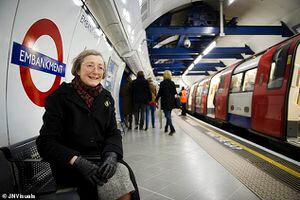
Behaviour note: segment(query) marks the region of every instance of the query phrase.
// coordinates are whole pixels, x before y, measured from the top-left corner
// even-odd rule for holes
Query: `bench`
[[[79,200],[79,197],[76,188],[61,188],[57,186],[51,172],[50,164],[46,161],[42,160],[37,150],[36,141],[36,137],[35,137],[7,147],[0,148],[0,170],[1,174],[0,179],[0,195],[5,194],[21,194],[28,195],[32,194],[35,195],[35,199],[46,200]],[[133,200],[139,200],[140,198],[137,184],[135,180],[134,174],[131,168],[125,161],[121,160],[121,162],[128,168],[131,179],[135,188],[135,192],[131,195]]]
[[[58,200],[62,199],[79,200],[79,197],[77,193],[75,188],[65,188],[62,190],[58,190],[51,171],[50,164],[47,162],[42,160],[37,150],[36,143],[35,144],[36,137],[35,137],[7,147],[2,147],[0,153],[0,166],[1,172],[0,185],[1,189],[0,190],[1,194],[15,193],[24,194],[33,194],[39,199],[54,199]]]
[[[13,173],[10,162],[7,160],[5,156],[3,151],[0,151],[0,170],[1,174],[0,183],[0,195],[4,194],[13,193],[14,191],[14,187],[15,183],[14,180]]]

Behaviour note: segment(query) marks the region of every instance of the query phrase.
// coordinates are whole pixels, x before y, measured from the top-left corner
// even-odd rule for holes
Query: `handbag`
[[[181,105],[180,101],[180,97],[175,97],[175,108],[179,109]]]

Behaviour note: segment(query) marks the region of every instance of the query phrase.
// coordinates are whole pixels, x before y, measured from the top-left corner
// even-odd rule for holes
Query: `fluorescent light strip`
[[[77,6],[81,7],[83,4],[84,3],[80,0],[73,0],[74,4]]]
[[[187,70],[189,71],[193,69],[194,65],[193,62],[188,68]]]
[[[189,71],[193,69],[193,68],[203,57],[203,56],[208,54],[216,45],[216,41],[212,41],[214,42],[210,43],[208,47],[200,54],[198,56],[188,68],[184,73],[183,76],[185,76]]]
[[[236,0],[228,0],[228,5],[230,5]]]
[[[216,41],[213,41],[203,52],[203,53],[201,54],[206,55],[216,46]]]
[[[200,54],[194,61],[193,63],[194,65],[198,63],[200,63],[198,62],[202,59],[202,55]]]

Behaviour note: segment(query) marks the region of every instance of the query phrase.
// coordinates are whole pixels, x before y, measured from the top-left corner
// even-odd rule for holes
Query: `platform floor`
[[[172,117],[176,132],[172,137],[159,128],[159,120],[156,116],[156,128],[150,128],[146,131],[136,130],[127,131],[123,139],[124,158],[131,166],[134,170],[139,187],[141,199],[146,200],[170,200],[174,199],[179,200],[249,200],[261,199],[251,191],[228,171],[217,161],[206,152],[188,133],[191,129],[187,126],[193,126],[184,122],[178,112],[172,112]],[[183,127],[182,123],[185,123]]]

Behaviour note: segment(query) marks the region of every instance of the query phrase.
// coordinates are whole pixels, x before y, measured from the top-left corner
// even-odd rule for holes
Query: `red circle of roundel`
[[[33,44],[37,41],[38,38],[44,35],[47,35],[51,37],[55,43],[56,48],[57,52],[57,57],[58,61],[63,62],[63,54],[62,39],[58,28],[55,23],[48,19],[41,19],[36,22],[30,27],[25,36],[22,44],[28,48],[32,48]],[[41,107],[43,107],[45,102],[45,98],[51,93],[59,86],[61,78],[60,76],[56,76],[55,80],[52,86],[48,91],[44,92],[40,91],[34,84],[32,80],[29,68],[20,65],[20,74],[22,83],[26,93],[32,102]]]

